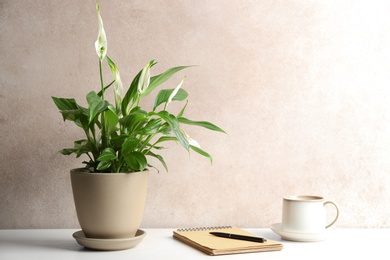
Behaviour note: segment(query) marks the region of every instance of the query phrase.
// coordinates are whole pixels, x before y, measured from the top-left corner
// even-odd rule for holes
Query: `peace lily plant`
[[[151,76],[151,68],[157,63],[152,59],[133,79],[127,91],[123,92],[123,86],[118,68],[113,61],[107,54],[107,40],[98,2],[96,8],[98,16],[99,28],[98,38],[95,44],[96,51],[99,58],[100,84],[100,92],[90,91],[86,96],[88,107],[83,107],[72,98],[65,98],[51,97],[60,111],[64,120],[73,121],[78,127],[82,128],[85,134],[85,138],[74,142],[73,148],[67,148],[60,151],[63,155],[75,154],[77,158],[84,154],[89,157],[89,161],[83,162],[91,172],[98,172],[125,173],[141,171],[149,167],[157,168],[148,163],[148,158],[153,157],[158,159],[168,172],[168,167],[162,156],[156,153],[164,148],[163,144],[170,141],[177,141],[187,150],[192,150],[206,157],[212,161],[212,157],[205,151],[201,149],[198,143],[189,137],[182,125],[193,125],[220,132],[225,131],[210,122],[202,121],[193,121],[183,116],[188,102],[187,100],[177,116],[167,111],[173,101],[185,101],[188,94],[182,87],[185,77],[175,88],[160,90],[155,98],[153,109],[149,112],[141,107],[141,100],[176,73],[191,66],[180,66],[171,68],[156,76]],[[102,66],[106,60],[112,75],[112,81],[107,86],[104,80]],[[114,103],[111,103],[105,99],[108,88],[113,88]]]

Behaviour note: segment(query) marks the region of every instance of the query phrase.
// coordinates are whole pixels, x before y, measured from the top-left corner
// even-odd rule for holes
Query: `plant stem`
[[[145,139],[143,147],[142,146],[141,150],[144,150],[147,144],[149,144],[149,142],[153,139],[156,134],[151,134],[153,135],[150,135]],[[152,143],[149,148],[146,150],[145,154],[149,152],[153,148],[155,144],[152,145]]]
[[[101,122],[102,128],[101,126],[102,145],[101,150],[103,150],[106,148],[107,144],[106,129],[105,125],[105,121],[104,112],[102,112],[101,115]],[[104,85],[102,69],[102,61],[103,60],[99,59],[99,64],[100,78],[101,84],[102,100],[104,101],[105,99],[104,94],[105,90],[104,89]]]
[[[88,157],[89,157],[91,161],[94,161],[89,153],[86,153]]]
[[[101,87],[102,97],[103,101],[105,99],[104,96],[104,91],[105,93],[104,86],[103,78],[102,69],[102,60],[99,59],[99,69],[100,75]]]

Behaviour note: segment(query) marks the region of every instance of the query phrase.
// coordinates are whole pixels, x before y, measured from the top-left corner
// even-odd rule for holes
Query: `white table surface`
[[[333,259],[390,259],[390,229],[329,229],[326,241],[318,242],[293,242],[281,240],[279,236],[267,228],[261,229],[243,228],[248,231],[276,241],[281,241],[284,247],[282,251],[218,256],[209,256],[172,238],[173,229],[143,229],[148,233],[142,242],[132,249],[120,251],[94,251],[86,249],[76,243],[72,235],[76,230],[71,229],[15,230],[0,230],[0,260],[17,259],[92,259],[96,260],[103,259],[143,259],[147,260],[160,259],[209,259],[216,258],[225,260],[236,259]]]

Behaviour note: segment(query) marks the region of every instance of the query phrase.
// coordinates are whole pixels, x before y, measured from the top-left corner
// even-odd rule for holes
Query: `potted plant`
[[[107,41],[100,12],[100,5],[96,2],[99,26],[98,40],[94,43],[99,60],[100,87],[98,92],[90,91],[86,96],[88,107],[83,107],[73,98],[64,98],[52,97],[55,104],[60,111],[64,120],[72,121],[83,130],[85,138],[74,141],[74,146],[60,151],[63,155],[75,154],[77,158],[85,154],[89,160],[83,162],[85,167],[71,170],[71,181],[78,219],[85,239],[125,239],[135,237],[142,218],[143,210],[146,197],[149,169],[155,167],[149,163],[148,158],[156,158],[168,172],[168,168],[162,156],[158,154],[166,142],[175,141],[182,145],[187,151],[191,150],[212,160],[211,156],[200,147],[184,130],[183,125],[196,125],[214,131],[225,132],[211,122],[191,120],[183,116],[188,102],[185,102],[180,112],[176,116],[167,110],[173,101],[185,101],[188,94],[182,87],[185,78],[174,88],[160,90],[156,96],[153,108],[148,111],[141,107],[141,100],[176,73],[190,66],[180,66],[171,68],[156,76],[151,76],[151,69],[156,63],[153,59],[134,77],[128,89],[124,91],[119,71],[117,67],[107,54]],[[108,63],[112,76],[112,81],[106,85],[102,68],[104,60]],[[113,88],[113,103],[106,100],[106,91]]]

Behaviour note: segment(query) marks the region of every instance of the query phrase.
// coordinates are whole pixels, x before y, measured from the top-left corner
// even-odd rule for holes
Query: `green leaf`
[[[117,150],[121,149],[122,146],[125,141],[128,137],[127,135],[123,134],[124,135],[116,136],[112,137],[111,139],[112,147]]]
[[[155,150],[161,150],[165,148],[162,146],[157,146],[153,144],[148,143],[146,146],[147,147],[149,147]]]
[[[152,165],[148,163],[148,165],[146,165],[150,168],[154,168],[158,173],[160,172],[159,169]]]
[[[112,162],[110,161],[100,161],[96,168],[97,170],[102,171],[108,169],[112,164]]]
[[[122,113],[124,116],[128,114],[130,109],[131,109],[131,101],[132,103],[134,99],[135,100],[138,93],[137,92],[138,83],[142,70],[136,75],[131,84],[122,101],[122,107],[121,105]]]
[[[160,131],[159,130],[162,124],[162,120],[160,118],[157,118],[149,120],[149,122],[141,129],[140,134],[145,135],[150,135],[158,133],[160,133]]]
[[[188,99],[186,102],[186,103],[182,109],[177,116],[177,118],[179,118],[183,116],[185,109],[188,103]]]
[[[179,67],[174,67],[169,69],[166,71],[165,72],[153,77],[151,77],[149,86],[145,92],[143,93],[142,93],[141,97],[143,97],[147,95],[157,87],[166,81],[179,71],[192,66],[177,66]]]
[[[133,151],[138,148],[140,141],[138,138],[129,137],[123,142],[121,151],[123,155],[131,153]]]
[[[163,136],[159,138],[155,143],[156,144],[163,142],[170,141],[177,141],[177,138],[174,136]]]
[[[154,152],[149,151],[146,155],[151,156],[158,159],[160,162],[164,167],[167,172],[168,172],[168,168],[167,165],[164,160],[162,156],[157,154],[152,153]]]
[[[115,160],[117,158],[115,152],[112,148],[105,148],[98,158],[97,159],[97,160],[102,162],[104,161],[108,162],[109,161]]]
[[[177,137],[177,139],[186,150],[190,149],[189,148],[189,143],[187,139],[182,132],[181,130],[180,132],[180,126],[179,122],[175,116],[171,114],[166,111],[160,111],[159,113],[151,112],[150,113],[150,114],[159,116],[160,117],[168,123],[175,136]]]
[[[212,159],[211,155],[206,152],[203,150],[195,146],[190,145],[190,148],[194,151],[198,153],[203,156],[207,157],[210,161],[210,163],[212,163]]]
[[[168,102],[170,96],[175,89],[163,89],[165,90],[160,90],[155,100],[155,102],[153,110],[155,110],[159,105],[163,103]],[[187,98],[188,97],[188,93],[183,89],[179,89],[175,96],[171,99],[181,101]]]
[[[76,150],[72,148],[65,148],[67,149],[63,149],[60,151],[59,152],[64,155],[69,155],[76,152],[78,150]]]
[[[78,140],[74,142],[74,146],[75,152],[73,153],[76,153],[76,158],[80,157],[83,154],[85,154],[93,151],[93,147],[92,147],[91,143],[88,142],[88,140],[84,139],[80,140]]]
[[[120,124],[124,126],[127,130],[128,128],[128,133],[132,133],[141,129],[142,131],[142,129],[147,122],[148,121],[147,114],[144,113],[144,111],[137,111],[137,112],[130,114],[124,117],[119,120]]]
[[[79,109],[75,110],[64,110],[60,111],[63,117],[64,121],[66,120],[73,121],[75,122],[78,118],[81,113],[81,110]]]
[[[87,114],[81,113],[79,115],[78,113],[74,121],[76,125],[84,129],[85,132],[87,133],[89,129],[89,125],[88,118]]]
[[[102,99],[102,98],[97,95],[95,91],[92,91],[87,94],[87,100],[89,107],[89,116],[88,118],[89,124],[94,120],[97,115],[106,110],[109,104],[109,103],[103,100]]]
[[[134,112],[120,119],[119,122],[125,127],[129,127],[140,121],[143,121],[147,119],[147,114],[146,114],[142,112]]]
[[[209,122],[205,121],[193,121],[183,117],[179,117],[178,120],[181,123],[191,125],[200,126],[206,128],[210,130],[216,131],[224,133],[226,133],[224,130],[213,124]]]
[[[165,122],[159,130],[160,133],[164,135],[171,135],[172,133],[171,128],[168,124],[168,123]]]
[[[140,153],[142,152],[134,151],[136,152],[131,152],[124,155],[125,161],[128,166],[132,169],[137,171],[141,171],[145,169],[147,166],[147,160],[144,154]]]
[[[114,79],[112,82],[105,87],[104,88],[104,89],[99,91],[97,94],[99,97],[102,97],[103,93],[103,90],[105,92],[115,81]]]
[[[117,125],[119,121],[118,115],[112,110],[116,110],[111,105],[108,110],[103,112],[104,114],[104,118],[106,122],[107,133],[111,134],[117,130],[118,130]]]
[[[62,98],[52,97],[52,99],[57,107],[60,111],[65,110],[75,110],[79,108],[75,99],[71,98]]]
[[[63,117],[64,122],[65,120],[74,121],[77,115],[77,114],[81,112],[79,107],[75,99],[71,98],[62,98],[52,97],[52,99],[55,104],[60,111]]]

